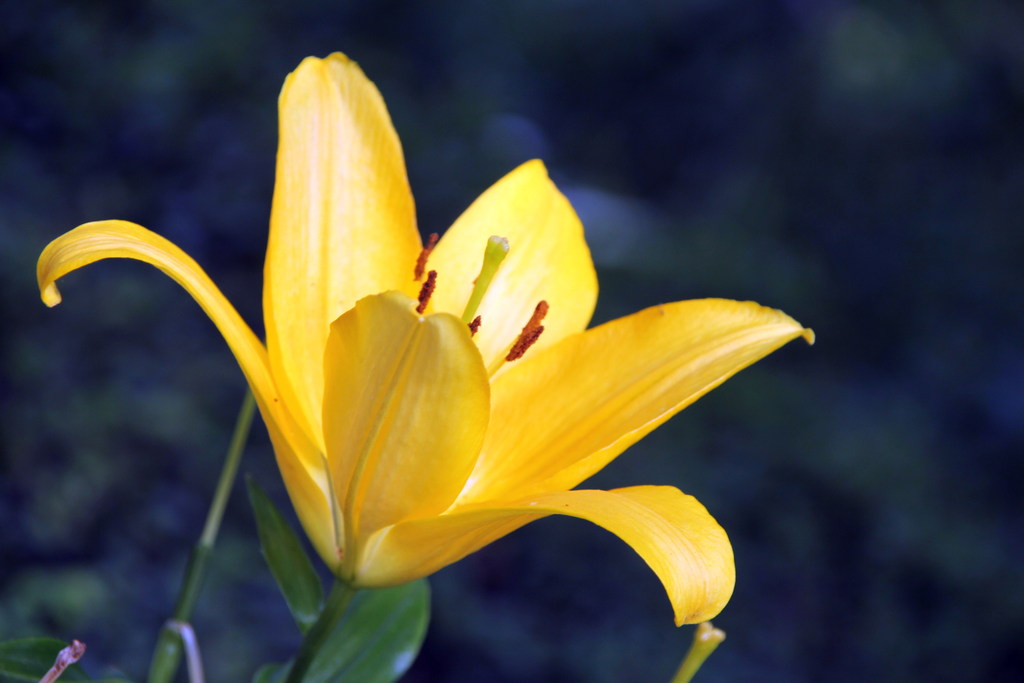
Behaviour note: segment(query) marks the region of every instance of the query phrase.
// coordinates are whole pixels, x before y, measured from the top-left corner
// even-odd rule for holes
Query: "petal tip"
[[[532,170],[538,171],[543,173],[547,176],[548,172],[545,162],[541,159],[535,158],[524,162],[523,166]]]
[[[342,52],[333,52],[325,57],[309,56],[305,57],[293,71],[288,74],[282,87],[281,99],[296,80],[307,82],[303,79],[330,78],[329,71],[332,65],[342,68],[353,68],[362,73],[357,63]]]
[[[816,338],[816,336],[813,330],[809,328],[804,328],[801,335],[807,343],[809,345],[814,345]]]
[[[510,172],[509,175],[519,174],[522,177],[529,177],[536,176],[536,180],[550,180],[550,175],[544,161],[538,158],[534,158],[524,162]]]
[[[357,63],[346,54],[340,51],[336,51],[329,54],[323,61],[336,61],[342,64],[355,64]]]
[[[43,302],[47,307],[52,308],[61,303],[62,297],[55,283],[51,282],[44,287],[41,292],[41,297]]]
[[[673,601],[674,624],[678,627],[685,625],[696,624],[707,621],[718,616],[730,601],[735,587],[735,573],[734,569],[728,571],[723,584],[716,589],[712,589],[701,604],[695,605],[691,601],[681,602]]]

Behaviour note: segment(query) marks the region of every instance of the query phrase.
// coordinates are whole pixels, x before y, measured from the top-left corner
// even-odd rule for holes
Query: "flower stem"
[[[188,622],[194,609],[227,502],[238,468],[254,415],[255,403],[252,393],[248,390],[239,413],[218,483],[200,539],[190,552],[184,578],[170,622]],[[178,631],[169,624],[165,624],[159,634],[150,667],[148,679],[149,683],[169,683],[173,678],[179,664],[182,652],[182,641]]]
[[[301,683],[315,657],[326,640],[347,610],[357,590],[344,581],[336,580],[326,601],[323,609],[317,620],[306,634],[293,664],[290,669],[285,683]]]
[[[707,658],[725,638],[725,632],[713,627],[711,622],[703,622],[697,627],[691,647],[672,680],[671,683],[689,683]]]

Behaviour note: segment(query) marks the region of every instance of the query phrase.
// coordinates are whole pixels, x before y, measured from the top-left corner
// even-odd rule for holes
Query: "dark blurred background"
[[[603,288],[595,322],[660,302],[708,296],[755,300],[784,310],[817,331],[817,345],[793,344],[727,383],[628,452],[593,481],[593,485],[676,484],[705,503],[732,536],[740,576],[732,602],[715,622],[729,637],[698,677],[702,681],[1017,681],[1024,671],[1024,521],[1020,491],[1024,473],[1024,359],[1021,306],[1024,289],[1024,14],[1019,3],[1007,1],[697,0],[458,2],[220,2],[0,2],[0,639],[39,634],[85,640],[92,672],[112,665],[141,680],[157,629],[171,608],[187,550],[197,540],[244,387],[240,373],[215,329],[186,294],[152,267],[110,260],[65,278],[63,305],[48,311],[34,288],[35,259],[49,240],[85,220],[123,217],[161,232],[194,256],[259,331],[262,264],[274,170],[277,95],[284,76],[306,56],[345,50],[381,88],[402,139],[423,232],[442,231],[486,186],[525,159],[541,156],[584,220]],[[625,544],[582,522],[551,518],[526,528],[433,577],[434,615],[425,647],[407,682],[668,681],[693,631],[675,628],[661,585]],[[258,664],[292,655],[299,639],[257,550],[251,514],[240,486],[236,489],[195,621],[212,681],[247,681]],[[242,467],[287,506],[262,425],[256,427]]]

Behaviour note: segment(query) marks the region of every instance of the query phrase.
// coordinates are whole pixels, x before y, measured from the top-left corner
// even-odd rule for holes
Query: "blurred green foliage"
[[[423,232],[442,231],[477,194],[523,159],[542,156],[584,219],[602,285],[597,321],[663,301],[706,296],[752,299],[783,309],[818,332],[817,346],[793,345],[727,383],[619,459],[594,485],[675,484],[700,498],[731,533],[740,577],[733,601],[716,621],[729,637],[701,673],[701,681],[1017,681],[1024,671],[1024,562],[1021,551],[1024,412],[1022,331],[1024,175],[1024,10],[1009,0],[911,2],[694,0],[462,2],[78,2],[0,3],[0,600],[0,639],[43,634],[87,642],[86,670],[112,666],[138,678],[174,597],[185,555],[198,536],[243,388],[241,376],[213,326],[174,283],[140,264],[106,262],[66,278],[62,306],[45,310],[32,281],[35,258],[49,240],[83,221],[108,218],[132,219],[172,239],[199,260],[251,324],[259,325],[261,266],[273,179],[277,90],[303,56],[343,50],[358,60],[384,93],[404,145]],[[405,681],[666,681],[688,646],[653,575],[618,540],[576,521],[551,519],[526,528],[434,577],[434,619],[422,654]],[[299,637],[261,559],[243,493],[236,489],[195,622],[212,680],[247,680],[259,663],[293,655]],[[264,432],[259,428],[242,465],[286,505]]]

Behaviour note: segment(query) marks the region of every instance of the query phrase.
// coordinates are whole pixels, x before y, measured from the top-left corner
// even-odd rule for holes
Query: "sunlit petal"
[[[480,505],[433,518],[410,521],[382,531],[367,546],[358,580],[368,586],[399,583],[432,573],[535,519],[555,513],[587,519],[618,536],[638,553],[661,580],[672,603],[677,624],[701,622],[716,615],[729,600],[735,580],[732,550],[725,532],[697,500],[672,487],[643,486],[609,491],[585,490],[539,494],[528,499],[491,506]]]
[[[574,487],[663,422],[738,371],[798,336],[811,334],[782,312],[749,302],[709,299],[660,305],[608,323],[571,338],[512,367],[494,381],[492,388],[492,418],[481,458],[460,501],[466,503]]]
[[[409,289],[420,243],[401,147],[380,94],[356,64],[337,52],[326,59],[307,58],[286,80],[279,100],[280,130],[276,181],[265,272],[264,311],[269,354],[275,375],[312,434],[320,435],[323,353],[331,323],[363,296],[393,289]]]
[[[462,322],[449,314],[417,315],[414,300],[393,292],[364,298],[332,325],[325,362],[326,385],[324,420],[327,454],[346,524],[346,538],[361,538],[380,528],[409,517],[439,514],[455,500],[474,464],[487,424],[489,405],[489,383],[480,355]]]
[[[597,280],[580,222],[573,208],[548,177],[545,167],[540,161],[530,161],[517,168],[496,183],[475,201],[443,236],[430,258],[430,267],[438,271],[438,285],[432,301],[435,309],[461,315],[480,268],[487,238],[493,234],[509,239],[510,250],[479,310],[483,324],[475,338],[488,366],[503,358],[540,300],[547,300],[551,309],[544,321],[545,329],[532,353],[586,327],[592,315],[597,295]]]

